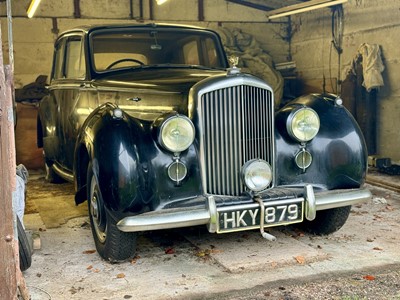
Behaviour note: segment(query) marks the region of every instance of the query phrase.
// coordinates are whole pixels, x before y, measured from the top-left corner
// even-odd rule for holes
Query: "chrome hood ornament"
[[[238,66],[239,61],[239,57],[235,56],[229,56],[228,59],[229,62],[232,67],[232,68],[236,68],[237,64]]]
[[[233,55],[228,57],[228,60],[231,66],[227,71],[228,71],[227,75],[232,75],[239,74],[240,72],[240,68],[237,67],[237,66],[239,62],[239,57]]]

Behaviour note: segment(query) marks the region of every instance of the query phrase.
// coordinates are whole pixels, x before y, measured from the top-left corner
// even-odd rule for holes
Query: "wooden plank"
[[[368,176],[367,174],[366,182],[369,184],[373,185],[387,189],[400,193],[400,184],[397,184],[391,183],[387,180],[384,179],[386,178],[380,179],[375,176]]]
[[[10,170],[11,193],[16,190],[16,177],[15,173],[16,159],[14,126],[13,112],[14,104],[12,100],[13,78],[13,73],[12,69],[10,65],[6,65],[4,68],[5,73],[6,93],[6,105],[9,117],[7,121],[8,129],[8,137],[9,135],[8,147],[9,153],[8,158],[10,166],[9,170]],[[16,273],[16,280],[17,286],[19,293],[23,300],[31,299],[25,283],[25,280],[19,266],[19,248],[18,235],[16,225],[14,218],[15,214],[12,213],[13,228],[14,236],[14,253]]]
[[[17,245],[14,233],[14,216],[12,206],[12,191],[15,186],[15,156],[13,157],[13,151],[10,146],[10,141],[13,140],[13,118],[9,116],[12,115],[12,105],[10,106],[11,99],[7,99],[7,91],[9,88],[6,84],[6,79],[3,61],[3,52],[0,46],[0,140],[1,144],[0,149],[0,173],[1,177],[0,182],[0,269],[0,299],[17,299],[17,280],[16,275],[17,271],[16,256],[16,251],[15,246]],[[0,44],[2,47],[1,33],[1,26],[0,29]]]
[[[37,148],[37,135],[36,131],[37,117],[37,112],[38,108],[33,105],[22,104],[18,103],[17,106],[17,125],[15,130],[16,158],[17,164],[23,164],[29,170],[35,170],[44,168],[44,163],[42,149]]]

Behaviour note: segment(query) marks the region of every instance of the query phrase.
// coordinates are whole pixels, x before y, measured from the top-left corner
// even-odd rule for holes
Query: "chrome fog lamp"
[[[158,138],[161,145],[166,149],[172,152],[177,153],[181,152],[187,149],[193,143],[195,135],[195,131],[194,126],[192,122],[188,117],[180,115],[175,115],[165,120],[161,126],[160,133]]]
[[[312,140],[317,134],[319,130],[320,126],[320,120],[318,115],[312,108],[303,107],[293,111],[289,116],[287,120],[287,131],[291,137],[299,142],[306,142]]]
[[[123,115],[123,113],[121,109],[119,108],[115,108],[113,111],[113,118],[116,119],[122,119]]]
[[[300,152],[299,151],[295,157],[295,162],[298,168],[302,169],[304,171],[311,165],[312,161],[312,157],[311,153],[304,149],[303,148]]]
[[[272,180],[272,169],[268,162],[260,159],[254,159],[245,163],[241,171],[242,179],[245,184],[247,188],[254,192],[259,192],[266,189],[270,184]]]
[[[170,179],[178,184],[186,177],[187,173],[187,167],[183,163],[179,161],[174,161],[176,162],[171,163],[168,168],[168,175]]]

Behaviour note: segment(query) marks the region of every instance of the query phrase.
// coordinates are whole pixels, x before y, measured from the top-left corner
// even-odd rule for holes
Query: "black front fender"
[[[277,181],[278,185],[294,185],[306,183],[314,184],[320,186],[324,189],[353,188],[358,188],[364,183],[367,170],[367,152],[365,142],[361,131],[358,125],[352,116],[344,106],[335,104],[335,97],[331,95],[319,95],[313,94],[296,99],[278,112],[276,116],[276,121],[277,127],[276,134],[277,156]],[[308,106],[313,109],[318,113],[320,120],[320,130],[316,137],[311,141],[306,144],[306,150],[312,154],[313,160],[311,166],[304,172],[296,166],[294,159],[295,155],[301,150],[300,144],[292,139],[288,134],[286,128],[286,121],[288,116],[293,109],[299,106]]]
[[[74,172],[77,192],[76,197],[76,204],[82,203],[87,197],[87,169],[90,161],[93,169],[93,174],[96,178],[104,204],[117,220],[126,215],[132,215],[165,207],[177,201],[189,201],[199,195],[202,191],[196,146],[192,145],[179,155],[179,159],[187,168],[187,176],[183,181],[177,184],[168,177],[168,168],[176,159],[174,154],[163,149],[156,141],[153,128],[153,122],[135,119],[124,113],[122,118],[114,118],[113,111],[118,108],[112,104],[106,104],[95,110],[87,119],[82,127],[75,152],[75,161]]]
[[[83,125],[80,132],[75,153],[75,165],[74,170],[77,188],[78,192],[77,197],[77,203],[82,201],[87,192],[85,188],[86,184],[86,169],[90,160],[92,162],[93,174],[97,179],[102,197],[106,207],[111,211],[122,211],[129,207],[132,211],[141,210],[146,202],[146,197],[144,194],[146,182],[146,168],[139,161],[138,144],[144,141],[138,137],[143,137],[143,125],[125,115],[121,118],[114,118],[113,111],[117,107],[111,104],[105,104],[94,111],[87,119]]]

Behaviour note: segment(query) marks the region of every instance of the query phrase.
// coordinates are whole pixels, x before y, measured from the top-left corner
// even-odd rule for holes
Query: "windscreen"
[[[128,30],[126,29],[117,31],[116,29],[97,32],[92,34],[90,43],[95,71],[99,72],[124,68],[145,66],[174,65],[190,66],[197,65],[212,68],[225,68],[225,59],[222,58],[223,52],[219,46],[219,41],[216,36],[209,32],[202,32],[198,30],[180,30],[152,29]]]

